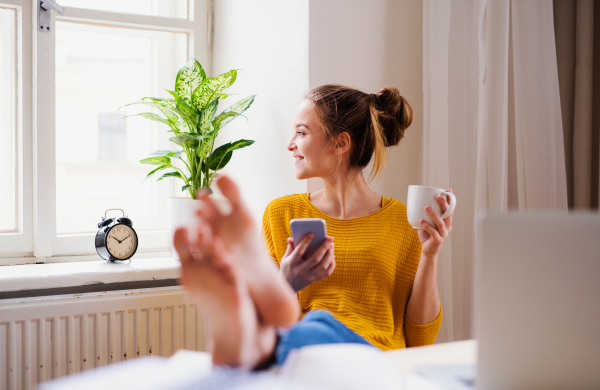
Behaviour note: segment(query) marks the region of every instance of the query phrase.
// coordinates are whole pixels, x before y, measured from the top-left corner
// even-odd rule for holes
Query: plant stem
[[[182,161],[183,161],[189,172],[191,172],[190,166],[188,164],[184,159],[179,159]],[[189,161],[189,155],[187,155],[188,159]]]
[[[187,186],[189,183],[189,182],[183,171],[182,171],[178,168],[174,166],[172,166],[172,168],[179,172],[182,176],[185,183]]]
[[[197,188],[200,188],[202,177],[202,170],[201,172],[202,166],[202,158],[200,157],[196,157],[198,158],[197,162],[196,171],[196,175],[195,179],[197,184]]]

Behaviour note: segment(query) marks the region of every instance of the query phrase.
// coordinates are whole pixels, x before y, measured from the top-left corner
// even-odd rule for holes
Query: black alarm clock
[[[138,238],[136,233],[132,226],[132,221],[126,217],[124,211],[120,209],[110,209],[105,212],[105,215],[101,222],[98,223],[98,231],[95,238],[95,244],[96,250],[100,257],[108,261],[122,261],[130,259],[136,252],[138,245]],[[106,214],[112,210],[118,210],[123,213],[123,217],[119,218],[106,218]]]

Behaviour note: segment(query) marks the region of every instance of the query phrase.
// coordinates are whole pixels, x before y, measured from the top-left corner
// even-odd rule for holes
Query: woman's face
[[[315,177],[325,178],[331,176],[335,171],[337,167],[339,159],[334,146],[326,140],[324,132],[319,125],[315,116],[313,104],[307,100],[303,100],[298,109],[295,115],[294,124],[294,134],[287,147],[287,149],[293,153],[297,179],[305,179]]]

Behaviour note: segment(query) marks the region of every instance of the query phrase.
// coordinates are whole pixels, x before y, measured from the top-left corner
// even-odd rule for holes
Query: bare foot
[[[232,254],[233,260],[244,272],[250,294],[262,319],[268,324],[278,326],[289,326],[297,320],[300,312],[296,294],[284,278],[279,276],[279,271],[266,251],[260,232],[249,210],[243,202],[237,185],[228,177],[224,175],[216,181],[218,187],[231,204],[231,212],[226,215],[221,212],[206,192],[200,194],[202,206],[198,213],[202,224],[209,227],[213,235],[221,239],[226,249]]]
[[[181,260],[182,270],[182,282],[188,290],[200,309],[209,319],[213,345],[212,356],[214,365],[254,368],[270,356],[274,350],[276,338],[275,327],[260,324],[255,307],[249,293],[244,277],[223,247],[222,241],[212,236],[210,229],[200,227],[196,245],[202,253],[202,258],[196,258],[191,253],[186,229],[180,228],[175,232],[174,243]]]
[[[231,206],[231,211],[228,215],[223,214],[206,191],[199,193],[199,197],[202,201],[202,205],[198,213],[203,222],[209,225],[214,235],[222,239],[228,251],[232,252],[241,260],[240,265],[247,271],[254,271],[257,266],[268,269],[267,273],[277,272],[272,261],[265,261],[265,251],[262,244],[260,232],[249,210],[244,203],[237,185],[228,176],[221,176],[216,181],[217,186],[228,200]],[[251,272],[251,276],[265,276]]]

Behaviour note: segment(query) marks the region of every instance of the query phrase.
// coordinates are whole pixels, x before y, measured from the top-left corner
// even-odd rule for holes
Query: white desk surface
[[[477,340],[460,341],[436,344],[428,346],[409,348],[399,350],[395,350],[386,352],[387,356],[393,359],[401,371],[405,372],[416,373],[415,366],[424,365],[446,365],[475,364],[477,361]]]

